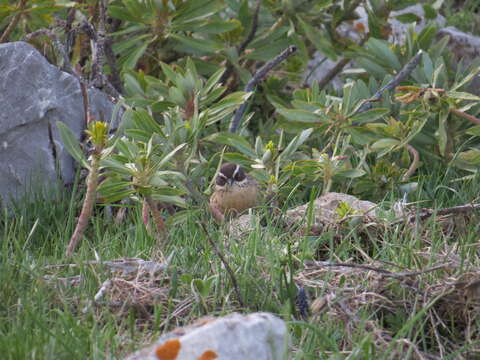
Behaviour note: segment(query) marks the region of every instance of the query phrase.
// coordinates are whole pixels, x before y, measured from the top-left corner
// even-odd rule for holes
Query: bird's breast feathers
[[[222,212],[226,212],[230,210],[234,210],[237,212],[241,212],[249,208],[256,206],[258,202],[258,189],[256,181],[252,178],[246,178],[249,180],[236,183],[229,187],[221,186],[223,187],[216,186],[215,192],[212,196],[211,202],[219,208]]]

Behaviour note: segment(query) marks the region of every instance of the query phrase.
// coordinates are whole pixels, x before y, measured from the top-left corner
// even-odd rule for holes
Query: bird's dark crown
[[[220,186],[224,186],[228,182],[233,183],[234,181],[237,182],[243,181],[246,177],[245,171],[238,165],[233,163],[224,163],[221,167],[218,175],[216,179],[216,184]]]

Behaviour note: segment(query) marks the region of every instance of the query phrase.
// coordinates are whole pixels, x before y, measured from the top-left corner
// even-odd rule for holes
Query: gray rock
[[[85,127],[84,119],[83,100],[78,80],[73,76],[62,71],[47,61],[34,47],[24,42],[0,44],[0,103],[4,106],[0,116],[0,197],[7,204],[13,199],[17,199],[32,189],[39,188],[57,181],[59,177],[66,183],[72,182],[74,175],[74,162],[65,149],[60,139],[56,125],[56,121],[63,121],[79,139]],[[88,90],[92,111],[96,119],[110,120],[114,105],[104,93],[92,88]]]
[[[427,25],[431,21],[435,22],[438,27],[445,27],[446,19],[438,13],[436,18],[432,20],[427,20],[425,16],[424,6],[420,4],[416,4],[397,11],[392,11],[389,16],[388,22],[391,28],[391,32],[388,41],[392,43],[401,45],[405,42],[407,31],[411,24],[401,22],[396,18],[401,15],[410,14],[414,15],[420,20],[414,23],[416,33],[420,33]],[[364,36],[363,32],[369,33],[368,15],[367,12],[363,6],[359,6],[356,11],[359,18],[350,23],[343,23],[338,30],[340,34],[358,42]],[[360,33],[358,29],[363,29]]]
[[[425,16],[425,12],[421,4],[410,6],[398,11],[391,11],[388,21],[391,28],[391,32],[388,41],[397,44],[404,44],[409,25],[402,23],[396,19],[397,16],[405,14],[415,14],[420,20],[415,25],[415,32],[419,33],[426,27],[427,23]],[[363,6],[359,6],[356,10],[357,17],[359,18],[351,22],[345,22],[340,25],[337,30],[343,37],[347,37],[358,43],[369,31],[368,18],[367,12]],[[336,61],[331,61],[318,51],[314,53],[313,59],[308,64],[307,70],[304,74],[304,82],[310,85],[315,81],[321,81],[326,74],[336,65]],[[338,91],[343,87],[344,83],[337,75],[331,82],[335,90]],[[439,27],[443,27],[447,21],[442,15],[438,14],[434,21]],[[346,70],[356,65],[354,61],[344,66]]]
[[[314,218],[311,225],[313,232],[321,232],[327,229],[340,225],[345,219],[340,216],[338,210],[339,206],[343,203],[348,206],[350,212],[347,217],[350,219],[363,220],[364,218],[371,219],[377,218],[378,214],[378,205],[372,202],[360,200],[354,196],[342,193],[330,192],[320,197],[314,201],[314,207],[313,214]],[[291,227],[299,227],[299,230],[302,234],[305,230],[305,228],[309,203],[287,210],[284,218],[287,225]]]
[[[228,233],[234,238],[240,239],[244,239],[251,231],[255,230],[255,227],[259,220],[256,214],[245,214],[233,219],[227,224]]]
[[[437,34],[437,38],[449,37],[448,48],[458,64],[461,60],[465,66],[471,66],[475,64],[479,66],[480,52],[480,37],[465,33],[455,27],[451,26],[440,30]],[[479,96],[480,92],[480,76],[476,75],[465,90]]]
[[[439,30],[437,37],[442,38],[445,36],[449,36],[449,41],[448,46],[457,61],[463,60],[465,64],[469,65],[475,60],[480,59],[480,37],[465,33],[458,29],[452,26]]]
[[[255,313],[248,315],[243,315],[235,313],[221,318],[205,320],[185,328],[178,329],[162,337],[153,345],[136,352],[128,357],[127,360],[160,360],[164,359],[189,360],[206,360],[213,359],[244,360],[248,359],[263,360],[285,360],[287,355],[288,338],[286,325],[282,320],[268,313]]]

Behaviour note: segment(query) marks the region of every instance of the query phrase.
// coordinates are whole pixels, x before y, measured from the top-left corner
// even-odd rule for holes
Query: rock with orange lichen
[[[257,313],[245,315],[235,313],[224,317],[202,320],[189,326],[175,330],[163,336],[153,345],[138,351],[129,356],[126,360],[227,360],[244,360],[248,359],[263,360],[283,360],[287,358],[288,335],[285,323],[280,319],[269,313]]]

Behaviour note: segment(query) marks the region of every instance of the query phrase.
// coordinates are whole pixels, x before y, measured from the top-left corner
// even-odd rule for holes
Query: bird
[[[221,165],[219,172],[216,177],[214,191],[210,198],[210,208],[214,217],[221,222],[225,221],[225,216],[235,216],[247,209],[257,206],[259,202],[259,197],[260,193],[257,181],[246,173],[244,169],[237,164],[228,162]]]

